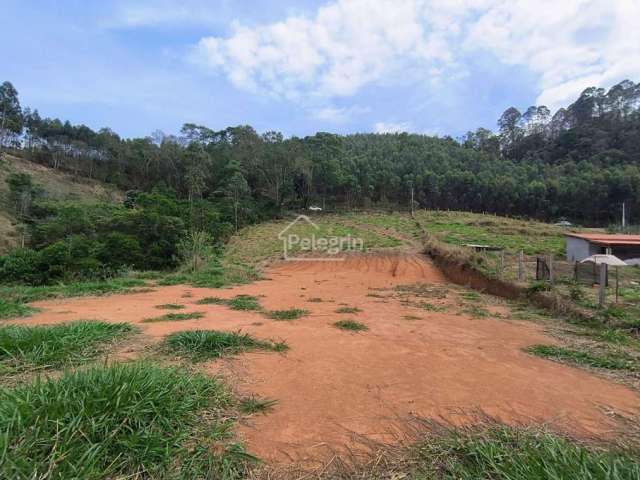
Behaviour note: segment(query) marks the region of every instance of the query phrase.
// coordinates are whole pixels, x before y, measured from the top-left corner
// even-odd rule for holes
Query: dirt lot
[[[450,284],[426,258],[412,254],[375,254],[350,257],[342,262],[285,262],[268,269],[265,280],[231,289],[199,289],[182,286],[160,287],[151,292],[96,298],[84,298],[36,303],[43,312],[18,321],[22,324],[39,324],[85,319],[138,323],[144,335],[123,354],[133,357],[144,351],[142,347],[173,331],[193,329],[243,330],[261,338],[285,339],[291,348],[286,354],[252,353],[203,364],[208,371],[226,376],[239,393],[271,398],[279,401],[270,414],[252,416],[239,430],[250,452],[268,461],[282,462],[326,459],[333,451],[342,451],[359,444],[358,437],[390,442],[401,438],[405,421],[411,417],[443,417],[457,423],[472,421],[474,413],[481,411],[507,422],[545,422],[556,428],[580,435],[613,435],[616,427],[607,412],[639,412],[640,398],[634,391],[581,370],[528,355],[521,348],[538,343],[555,343],[535,324],[510,320],[504,307],[495,307],[489,317],[479,319],[464,311],[463,290]],[[232,297],[239,294],[256,295],[266,310],[299,308],[309,310],[309,315],[293,321],[275,321],[258,312],[231,310],[225,305],[195,305],[196,300],[207,296]],[[203,319],[141,323],[143,319],[163,314],[154,306],[168,303],[185,304],[184,312],[205,311]],[[333,327],[333,321],[351,319],[367,324],[369,331],[354,333]],[[360,309],[355,313],[335,313],[338,308],[348,306]]]

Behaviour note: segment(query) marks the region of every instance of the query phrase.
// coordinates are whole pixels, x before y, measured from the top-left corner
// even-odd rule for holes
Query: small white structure
[[[605,264],[611,266],[628,266],[624,261],[613,255],[607,254],[595,254],[580,261],[580,263],[587,263],[589,262],[594,263],[597,265]]]

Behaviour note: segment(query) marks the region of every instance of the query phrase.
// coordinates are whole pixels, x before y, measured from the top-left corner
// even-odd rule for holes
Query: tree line
[[[481,211],[554,220],[562,217],[586,224],[605,225],[618,219],[622,201],[633,216],[640,206],[640,85],[626,80],[608,90],[587,88],[574,103],[552,115],[546,106],[531,106],[523,113],[511,106],[499,119],[496,133],[481,128],[458,139],[404,133],[339,135],[322,132],[302,138],[284,138],[280,132],[257,133],[251,126],[238,126],[216,131],[201,125],[185,124],[176,136],[157,131],[145,138],[122,138],[108,127],[95,131],[86,126],[40,116],[37,110],[21,108],[16,89],[7,81],[0,86],[0,145],[14,149],[35,162],[78,175],[111,183],[126,191],[151,192],[159,187],[192,205],[204,201],[214,202],[234,228],[290,210],[317,205],[329,210],[377,207],[408,208],[413,189],[415,201],[423,208]]]

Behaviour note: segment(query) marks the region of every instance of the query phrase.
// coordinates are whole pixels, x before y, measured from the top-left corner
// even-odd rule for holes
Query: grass
[[[167,321],[181,321],[197,319],[204,317],[205,313],[203,312],[191,312],[187,313],[168,313],[161,316],[144,319],[142,323],[149,323]]]
[[[64,365],[76,364],[96,356],[101,353],[105,344],[122,337],[135,329],[127,323],[109,323],[93,321],[77,321],[75,322],[49,326],[31,326],[11,325],[0,327],[0,363],[6,368],[13,370],[22,370],[32,368],[45,368],[60,367]]]
[[[195,303],[203,305],[208,304],[226,305],[233,310],[250,310],[254,311],[262,309],[261,308],[257,297],[248,295],[238,295],[231,299],[225,299],[217,297],[205,297]]]
[[[345,314],[353,314],[361,312],[362,310],[356,307],[343,306],[335,310],[336,313]]]
[[[195,331],[186,331],[173,333],[166,338],[164,344],[167,351],[190,359],[197,362],[218,358],[224,355],[231,355],[250,350],[267,350],[281,352],[286,351],[289,347],[283,342],[273,342],[256,339],[250,335],[237,332],[227,332],[211,330],[197,330]]]
[[[268,317],[275,320],[294,320],[300,318],[309,314],[309,310],[294,308],[293,309],[268,311],[267,314]]]
[[[205,297],[201,299],[195,302],[195,303],[200,305],[215,304],[219,305],[222,304],[226,304],[227,300],[222,298],[216,297]]]
[[[491,316],[491,313],[486,309],[480,306],[476,305],[467,305],[462,311],[462,313],[469,315],[474,318],[486,318]]]
[[[46,286],[0,286],[0,318],[9,318],[29,315],[36,310],[25,305],[30,302],[49,299],[96,295],[97,296],[112,294],[133,293],[140,290],[136,287],[145,287],[147,283],[143,279],[127,278],[122,277],[104,281],[93,281],[79,282]]]
[[[36,309],[15,301],[0,299],[0,319],[23,317],[31,315],[37,311]]]
[[[563,347],[548,345],[533,345],[524,350],[530,353],[545,358],[581,365],[612,370],[623,370],[636,371],[640,369],[640,365],[639,360],[628,354],[623,352],[605,352],[598,354],[583,350],[571,349]]]
[[[159,305],[156,305],[155,308],[160,309],[176,310],[185,308],[185,305],[177,304],[163,304]]]
[[[249,396],[241,399],[239,403],[239,409],[241,413],[246,414],[251,414],[260,413],[265,414],[272,410],[274,406],[278,403],[277,400],[269,399],[264,399],[253,396]]]
[[[421,317],[412,315],[404,315],[402,318],[406,320],[421,320]]]
[[[511,428],[502,426],[494,426],[481,431],[459,429],[419,442],[414,448],[413,459],[413,479],[432,478],[464,480],[489,479],[496,480],[523,480],[588,479],[616,480],[640,478],[640,466],[636,452],[620,451],[613,449],[609,451],[593,450],[563,438],[544,431]]]
[[[259,302],[257,297],[252,296],[248,295],[239,295],[226,302],[229,307],[233,310],[260,310]]]
[[[341,320],[332,324],[336,327],[343,330],[354,331],[354,332],[365,331],[369,328],[363,323],[351,320]]]
[[[217,380],[200,374],[162,368],[142,363],[116,365],[66,373],[57,379],[41,380],[14,390],[0,391],[0,478],[92,479],[115,478],[205,478],[233,479],[244,478],[247,456],[238,445],[229,443],[230,422],[222,412],[233,404],[231,397]],[[211,447],[216,443],[224,444],[218,450]]]

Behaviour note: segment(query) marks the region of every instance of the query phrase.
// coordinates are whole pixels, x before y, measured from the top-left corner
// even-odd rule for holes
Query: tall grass
[[[605,351],[598,353],[550,345],[534,345],[525,349],[529,353],[546,358],[594,367],[612,370],[619,370],[640,371],[640,360],[632,356],[625,352]]]
[[[189,358],[193,361],[204,361],[226,355],[230,355],[249,350],[259,349],[263,350],[284,351],[288,349],[287,345],[283,342],[275,342],[260,340],[249,335],[238,332],[227,332],[211,330],[179,331],[168,336],[165,341],[165,347],[170,352]]]
[[[109,342],[133,331],[133,327],[126,323],[115,324],[102,322],[88,321],[75,322],[50,326],[31,326],[11,325],[0,327],[0,363],[11,368],[18,369],[33,367],[59,367],[66,364],[74,364],[95,357],[102,351],[102,347]]]
[[[236,444],[213,451],[212,442],[226,440],[229,427],[220,412],[231,404],[231,398],[220,383],[210,377],[138,363],[96,368],[65,374],[57,380],[37,381],[30,385],[0,392],[0,477],[8,479],[81,479],[86,480],[110,478],[201,478],[236,479],[241,477],[246,457]],[[204,411],[212,412],[203,416]]]
[[[494,427],[482,432],[473,432],[462,430],[456,430],[420,443],[416,448],[416,454],[421,473],[412,478],[434,478],[462,480],[490,479],[495,480],[542,480],[587,479],[616,480],[640,478],[640,464],[637,457],[633,453],[590,450],[580,445],[543,431],[523,430],[504,427]]]

